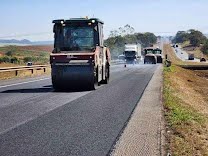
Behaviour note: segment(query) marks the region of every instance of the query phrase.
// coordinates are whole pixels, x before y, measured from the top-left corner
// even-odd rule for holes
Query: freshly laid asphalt
[[[113,146],[125,127],[134,109],[141,97],[145,89],[152,77],[158,65],[128,65],[126,69],[121,65],[114,65],[111,69],[111,79],[109,84],[97,87],[95,91],[73,91],[55,92],[52,87],[50,77],[45,77],[22,80],[0,81],[0,155],[5,156],[20,156],[41,155],[45,156],[50,155],[72,155],[97,156],[108,155]]]

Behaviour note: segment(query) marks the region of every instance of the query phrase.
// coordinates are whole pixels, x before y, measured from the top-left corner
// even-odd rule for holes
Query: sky
[[[77,17],[84,17],[84,16],[100,18],[104,23],[104,30],[105,38],[107,38],[111,30],[114,30],[127,24],[131,25],[135,30],[137,32],[152,32],[158,35],[175,35],[176,32],[180,30],[196,29],[201,31],[204,33],[208,33],[208,0],[136,0],[0,0],[0,39],[28,39],[34,41],[53,40],[52,28],[53,28],[52,20],[57,19],[67,19]]]

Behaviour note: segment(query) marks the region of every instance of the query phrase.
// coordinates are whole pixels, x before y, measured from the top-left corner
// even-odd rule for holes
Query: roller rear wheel
[[[105,72],[105,80],[103,80],[104,85],[105,84],[108,84],[109,80],[110,74],[109,66],[107,66]]]

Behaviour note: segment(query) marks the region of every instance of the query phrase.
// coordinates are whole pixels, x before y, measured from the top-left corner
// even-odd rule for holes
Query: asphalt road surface
[[[52,87],[50,77],[33,78],[24,80],[0,81],[0,156],[10,156],[49,155],[71,155],[100,156],[108,155],[116,141],[120,135],[129,119],[144,90],[158,66],[156,65],[128,65],[126,69],[121,65],[114,65],[111,69],[111,79],[109,84],[100,86],[94,91],[81,91],[55,92]]]

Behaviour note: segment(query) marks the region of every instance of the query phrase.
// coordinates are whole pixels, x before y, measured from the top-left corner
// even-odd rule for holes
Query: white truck
[[[131,63],[135,64],[134,63],[138,62],[138,61],[141,57],[141,44],[125,44],[125,49],[124,54],[126,62],[127,63]]]

